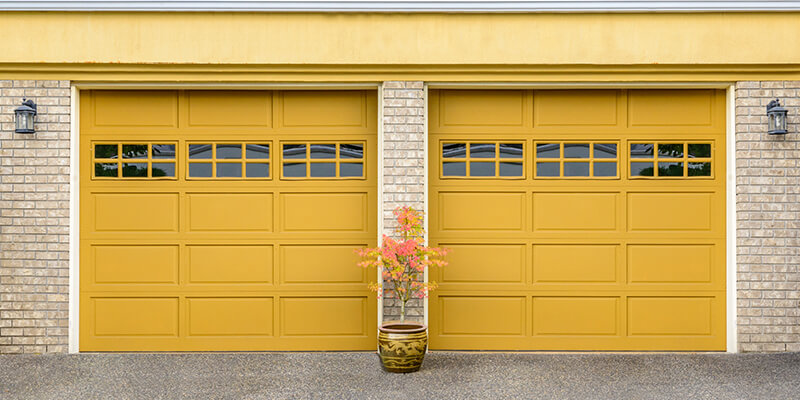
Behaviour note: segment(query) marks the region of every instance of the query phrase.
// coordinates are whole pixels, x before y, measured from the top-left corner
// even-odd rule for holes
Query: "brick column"
[[[0,209],[0,353],[33,353],[66,352],[68,340],[69,175],[70,139],[70,81],[22,81],[0,80]],[[35,135],[14,134],[14,109],[21,104],[23,97],[34,100],[38,106]]]
[[[740,351],[800,351],[800,201],[800,98],[800,81],[745,81],[736,84],[736,185],[738,336]],[[766,133],[767,128],[766,105],[773,98],[779,98],[788,109],[789,133],[784,136],[773,136]]]
[[[424,122],[424,96],[423,81],[390,81],[383,84],[383,168],[381,172],[383,179],[383,194],[381,214],[384,226],[383,234],[394,235],[395,223],[392,212],[397,206],[408,205],[423,211],[425,186],[424,177]],[[399,319],[400,304],[396,299],[384,298],[384,321]],[[406,315],[409,320],[423,321],[423,302],[417,299],[409,300]]]

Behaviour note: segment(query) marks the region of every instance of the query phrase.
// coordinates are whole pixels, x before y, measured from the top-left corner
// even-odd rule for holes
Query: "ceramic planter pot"
[[[387,322],[380,326],[378,338],[379,350],[379,356],[383,367],[387,372],[405,373],[418,371],[423,361],[425,353],[427,349],[427,328],[424,324],[412,322]]]

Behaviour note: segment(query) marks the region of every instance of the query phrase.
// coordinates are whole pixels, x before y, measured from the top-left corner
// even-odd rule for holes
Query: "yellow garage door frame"
[[[733,172],[730,167],[726,175],[718,177],[724,189],[715,196],[717,200],[726,203],[725,209],[713,211],[721,220],[724,236],[717,242],[723,249],[716,251],[716,257],[728,258],[721,266],[725,271],[718,271],[715,286],[723,288],[723,296],[715,301],[715,313],[722,316],[726,321],[720,325],[715,334],[717,338],[711,343],[707,341],[698,345],[695,349],[736,351],[735,324],[735,288],[733,284],[735,277],[731,270],[730,266],[735,264],[733,248],[730,232],[734,226],[730,224],[733,219],[732,204]],[[691,346],[673,343],[661,347],[646,344],[647,340],[631,346],[615,344],[610,341],[600,341],[601,345],[594,347],[581,344],[582,340],[552,340],[548,338],[539,341],[534,345],[521,338],[516,339],[507,332],[503,332],[499,335],[489,335],[484,339],[488,339],[492,336],[494,340],[485,341],[476,347],[470,343],[476,337],[470,338],[470,332],[461,332],[460,338],[457,330],[462,329],[469,329],[456,324],[450,326],[455,334],[450,336],[449,340],[443,340],[439,337],[442,329],[441,321],[437,320],[436,311],[432,309],[435,318],[431,321],[432,337],[431,348],[436,349],[494,349],[498,350],[507,349],[571,349],[590,350],[594,349],[623,350],[692,350]],[[691,88],[716,89],[727,89],[727,94],[716,95],[717,110],[724,114],[715,123],[723,132],[720,137],[726,144],[718,152],[725,155],[722,161],[723,166],[727,161],[732,167],[734,158],[731,134],[734,122],[732,116],[733,87],[729,84],[679,84],[667,83],[654,85],[650,84],[600,84],[596,85],[574,84],[531,85],[507,84],[497,85],[452,83],[436,84],[431,83],[428,87],[438,89],[470,89],[474,90],[487,89],[563,89],[638,88],[648,88],[652,87],[676,89],[680,88],[687,89]],[[427,130],[430,134],[426,164],[430,170],[429,174],[438,174],[438,168],[431,166],[431,162],[438,163],[438,149],[439,143],[436,137],[436,126]],[[470,127],[465,125],[458,128],[454,128],[451,132],[461,132],[463,139],[486,140],[485,127],[474,126]],[[437,218],[440,210],[433,210],[440,205],[436,189],[429,188],[430,195],[426,199],[434,208],[426,207],[431,218]],[[450,294],[457,295],[452,299],[458,299],[458,295],[465,295],[453,289],[459,285],[452,286],[452,281],[450,286],[446,284],[436,293],[432,297],[431,303],[433,307],[440,307],[438,296],[450,290]],[[577,129],[567,129],[566,139],[577,139],[580,135],[581,128],[573,126]],[[432,238],[437,245],[437,221],[432,221]],[[553,303],[549,306],[553,309],[574,307],[574,305]],[[553,140],[545,132],[548,128],[542,124],[538,133],[545,133],[541,138]],[[428,187],[438,181],[438,176],[431,176],[428,182]],[[526,159],[526,173],[530,175],[531,159]],[[576,111],[570,108],[569,104],[563,103],[565,111]],[[506,129],[500,128],[501,132],[514,132],[514,127]],[[491,190],[496,191],[508,190],[501,185]],[[567,297],[576,294],[568,291],[560,294]],[[438,113],[441,109],[428,110],[428,114]],[[431,277],[440,278],[444,277],[439,273],[433,273]],[[594,304],[600,310],[609,305]],[[474,305],[470,306],[461,304],[469,309],[475,311]],[[439,106],[439,102],[435,102],[430,106],[434,108]],[[594,294],[601,297],[608,293],[601,292]],[[563,328],[564,327],[548,327],[544,330],[552,328],[556,330]],[[539,334],[546,335],[554,333],[543,331]],[[458,243],[455,237],[448,237],[448,239]],[[578,110],[587,104],[578,104]],[[448,140],[455,137],[444,135]],[[521,310],[530,309],[530,304]],[[535,142],[530,142],[527,146],[533,146]],[[568,299],[548,299],[558,301]],[[548,306],[542,302],[543,309]],[[454,225],[455,230],[462,229]],[[431,125],[438,122],[431,120]],[[513,138],[514,134],[505,136]],[[561,187],[560,191],[568,191]],[[501,285],[492,289],[497,290]],[[615,305],[611,308],[619,309]],[[516,122],[507,124],[514,125]],[[593,137],[596,135],[587,135]]]
[[[167,348],[151,347],[139,344],[140,340],[131,340],[126,344],[115,344],[115,342],[125,342],[114,339],[114,332],[110,332],[110,337],[105,346],[96,347],[89,343],[79,342],[80,335],[86,335],[87,326],[84,323],[78,324],[80,320],[79,310],[83,307],[96,307],[96,304],[89,304],[88,299],[83,296],[79,301],[77,294],[86,290],[87,284],[85,281],[82,285],[77,279],[85,280],[87,277],[78,278],[79,264],[77,257],[78,252],[76,250],[72,256],[73,258],[70,264],[73,268],[72,292],[71,309],[70,316],[71,320],[70,341],[70,351],[119,350],[125,351],[148,350],[300,350],[304,349],[309,350],[366,350],[374,348],[374,338],[375,334],[372,328],[376,323],[377,312],[375,312],[376,302],[364,287],[364,283],[372,278],[360,273],[362,278],[358,278],[358,282],[344,285],[350,287],[343,292],[335,290],[332,292],[324,291],[320,294],[335,296],[348,296],[352,295],[358,298],[358,301],[353,302],[349,306],[359,302],[356,308],[363,307],[364,318],[364,325],[357,337],[313,337],[314,333],[307,334],[302,330],[309,327],[297,326],[297,332],[289,332],[287,333],[295,337],[282,344],[275,340],[271,341],[267,340],[256,341],[251,344],[247,344],[243,345],[235,340],[228,338],[215,338],[219,340],[197,340],[194,346],[175,346]],[[272,87],[266,88],[262,86],[257,87],[254,89],[276,89],[284,91],[288,93],[308,93],[309,90],[317,89],[317,91],[338,89],[339,90],[348,90],[359,91],[366,93],[362,104],[364,112],[361,120],[355,125],[360,125],[360,131],[369,132],[369,136],[360,136],[347,133],[348,129],[338,129],[334,127],[323,127],[323,130],[331,131],[329,135],[321,134],[310,134],[305,137],[298,137],[284,135],[279,138],[267,138],[273,145],[272,151],[275,156],[269,160],[272,164],[271,167],[272,175],[279,171],[278,167],[277,146],[285,142],[310,141],[308,142],[321,141],[362,141],[367,154],[364,158],[364,169],[366,172],[367,179],[363,181],[367,186],[363,184],[355,185],[360,187],[355,191],[363,193],[363,198],[360,202],[369,210],[365,216],[366,220],[358,230],[366,233],[357,235],[361,238],[349,237],[354,235],[346,234],[342,235],[336,240],[329,241],[330,243],[344,241],[342,244],[351,245],[349,244],[367,245],[374,245],[377,238],[377,233],[375,230],[377,215],[376,209],[378,196],[376,194],[376,176],[378,128],[376,121],[377,113],[375,97],[375,85],[337,85],[328,86],[322,85],[314,85],[313,87],[305,85],[272,85]],[[78,101],[80,93],[78,87],[73,87],[73,99],[75,102],[72,108],[72,132],[75,133],[72,138],[73,148],[73,165],[77,167],[79,160],[81,164],[80,173],[76,167],[73,173],[73,183],[77,184],[81,180],[76,177],[82,174],[81,178],[85,178],[87,173],[91,172],[87,158],[83,156],[76,151],[76,146],[85,151],[84,135],[79,134],[81,124],[79,120],[81,112]],[[96,86],[88,85],[79,89],[81,90],[96,89],[101,86],[104,89],[140,89],[145,88],[181,92],[191,89],[208,89],[208,86],[194,87],[186,87],[182,86],[174,87],[165,87],[159,84],[139,86],[119,85],[123,88],[113,85],[101,84]],[[299,182],[288,182],[288,185],[297,184],[287,190],[294,193],[285,193],[276,197],[272,195],[274,204],[285,204],[289,194],[302,196],[304,192],[308,192],[308,189],[302,188]],[[201,304],[203,299],[195,299],[197,303],[195,309],[206,309],[206,312],[219,312],[226,307],[220,308],[221,304],[212,304],[208,302]],[[212,336],[215,334],[222,336],[229,335],[231,332],[208,332],[203,330],[209,326],[203,326],[202,323],[192,327],[201,335]],[[82,228],[86,228],[86,215],[81,215],[79,209],[80,199],[73,191],[73,217],[80,215],[85,220]],[[120,142],[128,141],[137,142],[142,142],[136,136],[134,131],[129,131],[122,135]],[[302,233],[298,233],[287,240],[286,244],[309,244],[304,241]],[[309,288],[304,288],[299,285],[294,296],[303,297],[307,294],[314,297],[314,290]],[[297,310],[308,308],[313,308],[313,304],[302,304],[302,301],[296,301],[294,305],[288,304],[281,304],[280,307],[287,307],[291,306]],[[239,323],[242,329],[251,330],[255,329],[257,334],[264,334],[264,332],[259,332],[257,328],[258,322],[249,325],[240,321],[233,321]],[[337,190],[331,181],[328,186],[324,183],[317,184],[314,190]],[[119,305],[115,307],[111,302],[107,302],[104,306],[110,310],[125,311],[127,306],[123,306]],[[259,307],[264,306],[263,301],[252,301],[247,304],[242,304],[242,306],[258,309]],[[185,159],[180,158],[174,161],[179,165],[179,174],[183,174],[185,169]],[[74,238],[79,235],[77,221],[73,219],[72,234]],[[286,220],[282,219],[275,222],[275,226],[288,227],[290,231],[293,228],[288,226]],[[240,186],[239,188],[231,188],[231,193],[236,192],[248,192],[253,191]],[[209,142],[212,138],[207,131],[205,136],[201,134],[202,138],[201,141]],[[246,134],[248,141],[258,142],[260,140],[255,136]],[[308,132],[310,128],[296,127],[296,133]],[[84,248],[80,257],[84,259],[87,257],[89,252]],[[273,257],[277,259],[286,255],[285,254],[279,255],[273,252]],[[337,157],[337,161],[344,165],[349,161],[342,158],[341,162]],[[160,160],[151,159],[146,161],[150,165]],[[257,242],[249,243],[254,248],[259,247]],[[279,310],[279,304],[272,304],[274,310]],[[178,308],[182,311],[186,310],[186,305],[182,305]],[[164,315],[160,316],[166,320],[170,319],[170,315]],[[258,293],[253,292],[248,294],[258,298]],[[78,188],[83,191],[82,187],[74,184],[73,188]],[[198,121],[203,119],[202,114],[198,114]],[[77,239],[73,243],[73,249],[76,249]],[[126,131],[126,127],[120,127],[119,131]],[[201,294],[198,292],[199,297],[209,295],[205,293]],[[133,191],[148,190],[143,188],[139,188]],[[183,211],[179,218],[184,221]],[[227,89],[224,87],[214,87],[214,89]],[[314,163],[311,159],[307,169]],[[232,299],[240,302],[247,299]],[[258,164],[259,160],[254,160],[254,165]],[[200,198],[203,196],[196,196],[198,200],[205,200]],[[133,293],[131,295],[133,298],[139,294]],[[229,185],[237,185],[233,182],[228,182]],[[331,323],[335,329],[336,322]],[[224,143],[230,140],[223,140],[220,142]],[[238,85],[235,89],[242,89]],[[185,150],[179,147],[184,144],[180,144],[178,149]],[[244,160],[241,167],[245,167]],[[208,229],[217,229],[209,226]],[[304,90],[304,92],[299,92],[296,90]],[[212,204],[206,204],[211,208]],[[84,97],[81,101],[86,102]],[[262,299],[250,299],[253,300],[264,300]],[[172,161],[166,160],[168,164]],[[168,339],[165,343],[171,342]],[[202,244],[212,244],[209,242]],[[107,138],[114,141],[111,137]],[[341,198],[343,201],[348,199]],[[152,140],[146,140],[148,143]],[[259,200],[254,198],[250,200]],[[271,182],[275,183],[275,179]],[[246,206],[250,204],[242,204]],[[182,254],[185,250],[181,250]],[[328,229],[323,227],[323,230]],[[358,271],[357,267],[353,266]]]

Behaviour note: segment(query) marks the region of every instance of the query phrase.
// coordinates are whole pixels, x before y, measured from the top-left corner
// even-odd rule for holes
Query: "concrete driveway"
[[[404,375],[383,373],[374,353],[262,353],[150,354],[12,355],[0,356],[0,399],[350,399],[524,399],[535,398],[560,399],[800,399],[800,353],[765,355],[698,354],[504,353],[474,353],[433,352],[428,355],[420,372]]]

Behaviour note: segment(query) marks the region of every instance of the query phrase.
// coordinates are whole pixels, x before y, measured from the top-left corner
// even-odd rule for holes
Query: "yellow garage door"
[[[619,350],[725,350],[725,96],[722,90],[432,90],[430,94],[430,165],[431,242],[451,248],[450,265],[431,275],[441,286],[430,298],[431,349]]]
[[[84,351],[323,350],[360,350],[375,349],[376,301],[365,288],[371,273],[358,267],[353,248],[376,245],[376,93],[369,91],[109,91],[81,91],[80,138],[80,349]]]

